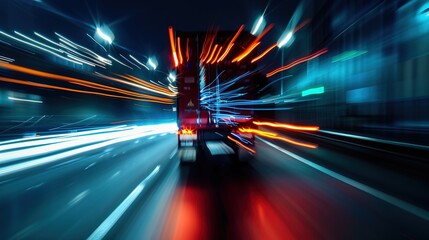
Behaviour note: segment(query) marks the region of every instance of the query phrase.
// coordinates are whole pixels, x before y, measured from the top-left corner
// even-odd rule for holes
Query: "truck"
[[[212,30],[205,32],[192,32],[178,31],[170,35],[170,41],[173,51],[172,57],[176,67],[177,95],[178,149],[180,163],[193,162],[208,155],[214,156],[226,155],[234,161],[248,161],[255,155],[255,137],[251,131],[244,131],[245,129],[254,128],[253,123],[254,113],[252,109],[252,101],[255,95],[255,86],[259,76],[256,63],[251,61],[256,57],[256,51],[248,49],[255,43],[256,37],[245,31],[241,28],[237,31],[224,31]]]

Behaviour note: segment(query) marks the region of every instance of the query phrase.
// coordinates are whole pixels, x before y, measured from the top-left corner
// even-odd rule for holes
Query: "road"
[[[0,165],[0,239],[244,239],[428,239],[429,204],[428,181],[424,174],[426,165],[413,158],[413,153],[399,155],[379,149],[369,142],[366,147],[355,141],[336,140],[333,136],[319,136],[297,133],[289,135],[319,146],[315,149],[309,149],[278,140],[258,138],[255,158],[247,163],[232,163],[228,156],[214,157],[207,154],[195,164],[179,165],[177,153],[177,136],[170,132],[158,132],[85,151],[53,161],[11,172],[3,171],[9,166],[36,160],[21,159]]]

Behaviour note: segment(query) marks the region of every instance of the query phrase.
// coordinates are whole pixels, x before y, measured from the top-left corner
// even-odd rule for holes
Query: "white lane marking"
[[[114,173],[110,178],[112,179],[119,175],[121,171],[118,171]]]
[[[89,191],[90,190],[86,190],[82,192],[75,197],[70,201],[68,205],[71,206],[72,206],[80,201],[85,197],[88,195]]]
[[[175,155],[177,153],[178,149],[176,149],[178,148],[174,149],[172,153],[170,155],[169,159],[172,159]]]
[[[274,144],[259,137],[256,138],[261,141],[281,152],[311,167],[332,177],[340,181],[349,185],[365,192],[373,196],[389,203],[404,210],[417,216],[424,219],[424,220],[429,221],[429,212],[424,209],[420,208],[402,200],[385,193],[361,183],[337,173],[333,171],[321,166],[293,153],[282,148]]]
[[[40,183],[31,187],[27,188],[26,191],[27,191],[41,187],[43,184],[44,186],[44,182]]]
[[[222,141],[208,141],[207,140],[206,145],[210,152],[212,156],[217,155],[224,155],[233,154],[234,152],[234,150]]]
[[[157,167],[138,185],[123,201],[99,226],[87,239],[90,240],[98,240],[103,238],[110,230],[123,214],[129,207],[137,198],[141,193],[147,182],[156,175],[159,171],[161,165],[157,165]]]
[[[385,143],[395,145],[410,147],[424,149],[429,149],[429,146],[421,145],[417,144],[413,144],[404,142],[400,142],[388,140],[374,138],[362,136],[351,134],[342,133],[338,132],[323,130],[318,130],[321,132],[333,135],[335,135],[353,138],[365,140],[369,141]]]
[[[86,170],[90,168],[96,164],[96,162],[94,162],[92,163],[85,168],[84,170]]]

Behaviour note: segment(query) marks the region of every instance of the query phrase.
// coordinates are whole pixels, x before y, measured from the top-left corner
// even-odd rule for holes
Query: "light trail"
[[[217,53],[213,59],[210,63],[211,64],[213,64],[217,62],[218,58],[219,55],[223,47],[221,46],[220,46],[218,51],[217,52]]]
[[[282,123],[264,122],[257,121],[253,121],[254,124],[260,126],[268,126],[278,128],[282,128],[291,130],[308,131],[317,131],[321,128],[318,126],[301,126],[289,124]]]
[[[121,57],[128,62],[139,69],[141,69],[141,68],[129,60],[124,56],[121,54],[120,55]]]
[[[80,93],[109,97],[126,99],[145,102],[150,102],[166,104],[173,104],[172,100],[168,101],[161,101],[146,99],[130,97],[118,95],[109,94],[91,91],[74,89],[70,88],[56,86],[44,84],[25,81],[23,80],[0,77],[0,81],[24,85],[49,89],[53,89],[66,91]]]
[[[30,46],[43,51],[46,52],[47,52],[64,60],[77,64],[82,65],[82,63],[73,60],[65,57],[52,51],[34,44],[31,43],[15,37],[8,34],[2,31],[0,31],[0,35],[1,34],[10,38],[21,43],[23,43]]]
[[[93,136],[86,136],[85,140],[77,140],[44,146],[19,150],[0,154],[0,162],[7,161],[15,161],[18,159],[25,159],[29,157],[32,157],[37,154],[41,154],[44,155],[43,151],[56,152],[54,148],[59,147],[62,152],[40,157],[33,160],[23,161],[0,168],[0,177],[6,176],[15,173],[58,161],[64,159],[115,144],[140,138],[158,134],[175,132],[178,128],[176,123],[169,123],[167,124],[162,124],[147,126],[137,126],[121,132],[101,134]],[[34,154],[30,154],[32,150]]]
[[[289,69],[299,64],[313,59],[316,58],[325,53],[329,51],[325,48],[324,48],[310,55],[299,59],[289,64],[278,68],[266,74],[266,77],[270,77],[278,73]]]
[[[219,59],[218,62],[219,60],[219,62],[224,60],[230,51],[232,47],[233,46],[235,41],[243,30],[244,29],[244,25],[245,24],[241,25],[239,29],[237,31],[233,38],[232,38],[225,51]]]
[[[92,40],[106,52],[107,52],[106,48],[103,46],[91,36],[87,33],[87,36]]]
[[[132,70],[133,70],[133,68],[129,66],[124,63],[123,63],[117,59],[110,55],[108,55],[108,57],[119,63],[124,66]]]
[[[181,50],[181,46],[180,37],[177,37],[177,46],[178,54],[179,64],[183,64],[183,58]]]
[[[176,68],[179,64],[179,62],[178,57],[176,51],[175,43],[175,39],[173,29],[170,25],[168,28],[168,29],[170,41],[170,45],[172,53],[175,66]]]
[[[58,80],[66,81],[71,83],[83,85],[88,86],[92,86],[92,88],[101,89],[108,91],[117,91],[122,93],[126,95],[138,96],[170,104],[172,101],[171,99],[163,98],[147,95],[125,90],[120,89],[87,81],[80,79],[59,75],[40,71],[19,66],[0,63],[0,67],[3,67],[15,71],[37,76],[42,77]],[[98,75],[100,77],[132,86],[145,89],[153,92],[172,97],[176,96],[176,94],[170,92],[165,89],[160,89],[158,88],[152,89],[153,85],[148,85],[144,86],[135,84],[119,79],[103,75]],[[43,86],[54,89],[70,90],[69,88],[65,88],[43,84],[37,86]],[[22,84],[35,86],[36,83],[29,82],[17,80]],[[72,89],[76,92],[87,93],[96,93],[94,92],[84,91],[75,89]],[[107,95],[103,94],[103,96],[119,96],[117,95]],[[3,81],[7,81],[4,78]],[[130,99],[136,99],[135,97]],[[138,100],[141,101],[142,99]]]
[[[128,56],[139,64],[144,67],[148,70],[150,70],[148,66],[144,64],[131,55]]]
[[[212,53],[211,53],[209,58],[208,58],[206,62],[209,63],[210,63],[210,62],[212,59],[215,53],[217,48],[218,48],[218,44],[215,44],[214,49],[213,47]]]
[[[17,31],[14,31],[14,33],[24,38],[40,45],[47,48],[55,51],[61,53],[65,52],[61,50],[48,45],[42,43],[27,36]]]
[[[256,153],[256,151],[248,147],[242,143],[237,140],[232,138],[233,137],[228,136],[227,138],[239,145],[241,147],[254,154]]]
[[[258,135],[272,139],[279,140],[290,143],[295,145],[309,148],[314,149],[318,147],[316,144],[310,144],[294,140],[290,138],[279,136],[275,133],[263,131],[262,130],[252,129],[239,128],[240,133],[241,132],[248,133],[254,133]]]
[[[251,60],[251,63],[253,63],[259,60],[267,54],[269,53],[267,52],[269,52],[277,46],[277,44],[274,44],[268,48],[262,53],[258,56]]]
[[[271,24],[266,28],[265,28],[261,34],[257,37],[255,39],[245,50],[234,59],[233,58],[232,62],[238,62],[250,54],[260,43],[261,38],[265,35],[272,29],[274,25],[272,24]]]
[[[35,100],[27,99],[12,97],[8,97],[9,100],[17,101],[22,102],[38,103],[40,104],[44,102],[40,100]]]

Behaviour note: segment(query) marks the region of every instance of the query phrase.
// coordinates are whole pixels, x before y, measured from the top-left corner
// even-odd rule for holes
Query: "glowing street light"
[[[281,48],[287,44],[288,43],[289,43],[293,36],[293,32],[291,31],[289,32],[285,32],[282,36],[278,42],[277,46],[280,48]]]
[[[173,83],[176,79],[176,77],[174,73],[170,72],[168,76],[168,79],[172,81]]]
[[[153,69],[154,71],[157,67],[157,63],[156,59],[149,58],[148,61],[148,65],[150,65]]]
[[[97,27],[96,30],[96,34],[97,36],[110,44],[114,43],[113,42],[114,37],[113,34],[107,26],[102,26],[104,27]]]
[[[260,33],[263,29],[265,25],[265,21],[263,15],[262,15],[255,23],[253,27],[252,28],[251,34],[254,35],[256,35]]]

